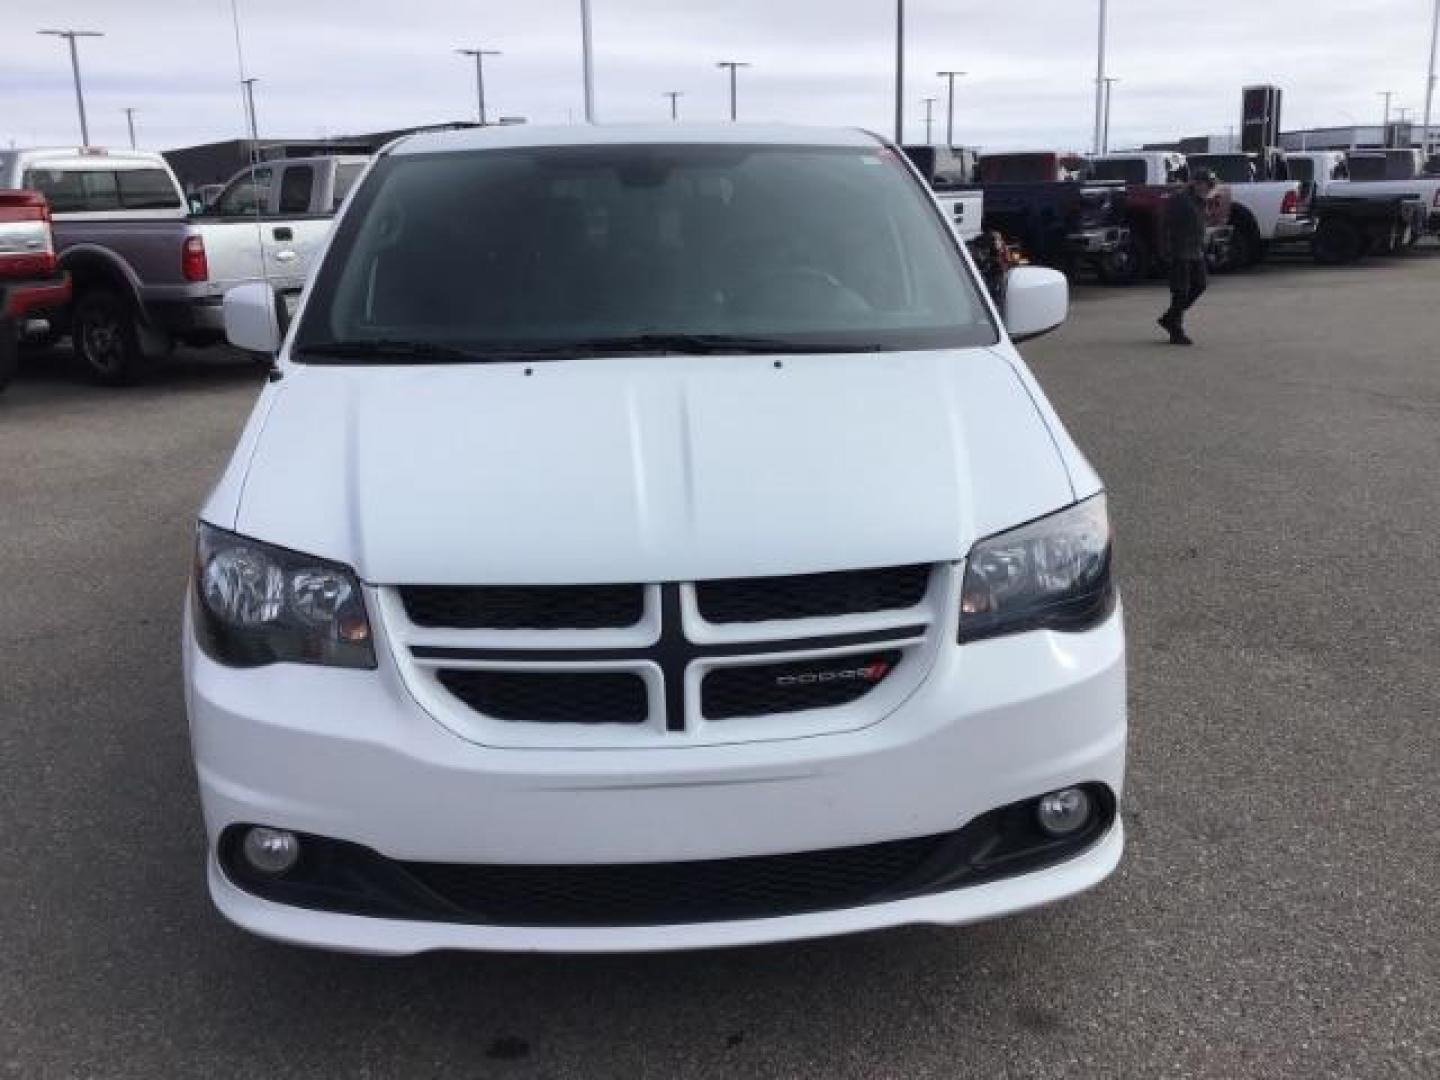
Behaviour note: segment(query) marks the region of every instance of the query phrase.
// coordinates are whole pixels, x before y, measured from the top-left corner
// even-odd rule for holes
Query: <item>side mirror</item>
[[[1023,266],[1012,269],[1006,278],[1002,317],[1012,341],[1019,342],[1038,337],[1055,329],[1065,321],[1068,311],[1068,281],[1062,273],[1048,268]]]
[[[282,338],[280,317],[275,290],[264,282],[250,282],[233,288],[226,292],[223,299],[223,313],[226,336],[230,343],[240,349],[258,353],[273,354],[279,349]]]

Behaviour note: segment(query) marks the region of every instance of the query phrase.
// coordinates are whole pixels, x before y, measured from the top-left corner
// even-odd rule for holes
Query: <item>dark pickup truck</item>
[[[1099,266],[1101,280],[1111,284],[1129,284],[1166,269],[1165,203],[1179,192],[1189,177],[1186,159],[1174,151],[1136,151],[1089,158],[1086,175],[1095,182],[1124,184],[1124,222],[1128,236]],[[1233,232],[1229,223],[1232,213],[1230,189],[1222,184],[1207,199],[1205,252],[1212,269],[1226,265]]]
[[[1106,258],[1125,242],[1123,186],[1110,184],[1088,184],[1078,179],[1080,160],[1048,152],[982,155],[979,160],[977,185],[984,195],[983,230],[1000,234],[1011,245],[1019,248],[1029,260],[1074,275],[1087,268],[1101,274]]]

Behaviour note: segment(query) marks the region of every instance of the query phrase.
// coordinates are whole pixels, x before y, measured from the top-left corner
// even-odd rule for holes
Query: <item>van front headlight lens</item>
[[[1091,628],[1104,620],[1114,608],[1115,592],[1111,574],[1111,537],[1105,498],[1103,493],[1034,522],[978,542],[967,559],[962,590],[959,635],[960,643],[1035,629],[1077,631]]]
[[[219,662],[238,667],[256,667],[281,661],[355,668],[375,667],[372,636],[358,579],[348,567],[261,543],[202,523],[198,526],[194,584],[195,628],[204,652]]]

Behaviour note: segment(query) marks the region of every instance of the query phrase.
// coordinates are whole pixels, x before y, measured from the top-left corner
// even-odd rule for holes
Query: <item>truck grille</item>
[[[631,627],[640,622],[644,607],[644,587],[640,585],[606,585],[445,587],[441,586],[403,586],[399,591],[409,619],[417,626],[468,629],[591,629]]]
[[[924,598],[932,567],[926,564],[875,569],[770,577],[703,581],[696,584],[697,606],[702,616],[710,623],[726,624],[863,614],[914,607]]]
[[[707,673],[702,684],[702,711],[708,719],[728,719],[758,716],[845,705],[862,698],[889,676],[900,662],[902,654],[898,649],[880,653],[856,656],[826,657],[772,664],[718,668]]]
[[[440,670],[438,680],[454,695],[475,710],[501,720],[537,723],[640,724],[648,717],[648,698],[643,678],[632,672],[528,672],[462,669]]]

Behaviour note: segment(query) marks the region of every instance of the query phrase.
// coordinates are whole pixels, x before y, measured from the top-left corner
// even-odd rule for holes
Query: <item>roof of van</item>
[[[699,144],[792,145],[820,147],[875,147],[881,142],[877,136],[861,129],[741,123],[661,123],[616,125],[580,124],[551,126],[499,125],[443,132],[421,133],[402,138],[391,150],[395,155],[489,149],[564,146]]]

